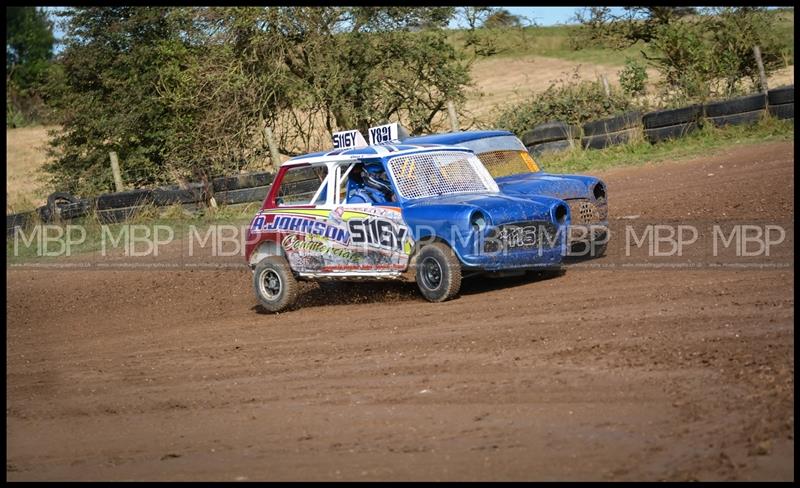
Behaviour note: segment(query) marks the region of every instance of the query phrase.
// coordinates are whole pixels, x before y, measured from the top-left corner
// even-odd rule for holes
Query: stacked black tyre
[[[274,178],[274,174],[269,172],[262,172],[236,176],[219,178],[213,180],[213,186],[217,202],[223,204],[231,204],[244,203],[258,201],[263,201],[267,194]]]
[[[697,130],[703,113],[703,105],[694,105],[677,109],[656,111],[645,114],[642,119],[645,137],[649,142],[654,144],[659,142],[682,137]]]
[[[755,94],[722,101],[709,103],[705,105],[705,116],[710,123],[717,127],[722,127],[730,125],[745,125],[757,123],[764,117],[767,97],[763,94]]]
[[[602,149],[608,146],[627,143],[637,138],[641,132],[642,120],[642,114],[638,111],[631,111],[609,118],[588,122],[583,125],[583,137],[581,141],[583,149]]]
[[[49,195],[47,200],[47,204],[39,209],[40,218],[45,222],[75,219],[84,215],[88,212],[91,204],[90,200],[84,200],[77,197],[66,192],[56,192]]]
[[[536,126],[531,130],[523,134],[521,140],[532,156],[537,157],[545,153],[558,152],[570,149],[574,146],[574,140],[579,134],[578,127],[558,121],[552,121]]]
[[[780,119],[794,119],[794,105],[793,101],[794,95],[794,89],[793,85],[769,90],[767,98],[768,104],[768,110],[771,116]]]
[[[154,203],[153,195],[153,191],[148,189],[137,189],[128,191],[99,195],[95,200],[94,205],[98,218],[103,223],[117,223],[125,221],[133,217],[144,209],[145,207]]]

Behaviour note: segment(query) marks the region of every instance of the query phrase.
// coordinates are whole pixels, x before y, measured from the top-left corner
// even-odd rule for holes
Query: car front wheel
[[[298,285],[286,259],[280,256],[268,256],[260,261],[256,266],[254,274],[254,287],[256,295],[261,305],[270,312],[279,312],[288,308],[295,302],[298,291]]]
[[[447,245],[440,243],[432,243],[423,247],[418,256],[416,264],[416,281],[423,296],[431,302],[443,302],[456,296],[460,289],[462,276],[460,263],[456,255]]]

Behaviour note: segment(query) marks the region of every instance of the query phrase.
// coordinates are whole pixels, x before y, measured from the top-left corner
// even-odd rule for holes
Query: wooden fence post
[[[448,101],[447,104],[449,116],[450,123],[452,132],[456,132],[460,131],[460,127],[457,115],[453,101]]]
[[[117,152],[111,151],[109,154],[111,164],[112,172],[117,192],[121,192],[124,191],[124,187],[118,160]]]
[[[765,73],[763,63],[759,46],[755,45],[753,48],[754,55],[758,66],[761,88],[762,93],[767,93],[768,91],[767,79]]]
[[[609,82],[605,74],[601,74],[601,79],[603,87],[606,97],[610,97],[610,89]]]
[[[268,144],[270,152],[271,163],[273,168],[273,171],[277,171],[281,164],[281,160],[273,135],[271,127],[265,126],[264,130],[265,138]]]

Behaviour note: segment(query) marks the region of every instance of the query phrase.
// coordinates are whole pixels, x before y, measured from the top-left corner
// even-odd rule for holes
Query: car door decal
[[[408,259],[415,243],[399,209],[395,207],[346,205],[328,209],[298,209],[282,208],[263,210],[255,217],[251,225],[251,232],[256,233],[272,234],[281,245],[294,271],[309,274],[333,274],[351,271],[366,274],[404,271],[408,265]]]

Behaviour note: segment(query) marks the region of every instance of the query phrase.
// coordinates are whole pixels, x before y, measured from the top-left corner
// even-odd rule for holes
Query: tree
[[[575,49],[579,49],[591,46],[603,46],[615,48],[624,48],[641,41],[646,43],[651,41],[662,26],[669,25],[677,20],[696,13],[697,9],[693,7],[680,7],[650,6],[648,7],[624,7],[621,13],[617,14],[609,7],[588,7],[576,12],[575,19],[580,25],[571,38],[571,43]]]
[[[282,153],[292,155],[329,146],[331,132],[398,120],[416,133],[428,131],[437,116],[443,114],[448,100],[462,104],[469,73],[441,29],[453,12],[451,8],[369,7],[226,7],[173,8],[116,7],[110,8],[78,8],[68,11],[67,46],[62,56],[60,82],[63,88],[53,87],[63,131],[53,141],[53,172],[58,187],[90,193],[113,188],[106,154],[112,149],[120,155],[125,181],[141,186],[173,181],[180,178],[205,180],[256,165],[268,157],[263,128],[272,127]]]
[[[113,179],[108,162],[108,151],[119,153],[124,181],[134,186],[147,185],[169,181],[165,158],[168,121],[173,115],[164,100],[157,96],[154,90],[160,69],[169,62],[169,47],[185,43],[180,37],[180,17],[172,15],[173,10],[166,7],[83,7],[69,9],[59,14],[67,19],[66,46],[60,57],[58,82],[49,85],[61,129],[51,141],[51,154],[55,161],[46,168],[53,176],[56,188],[74,192],[90,194],[113,189]]]
[[[512,14],[506,9],[501,9],[496,10],[486,17],[486,18],[483,22],[483,26],[487,28],[504,28],[519,27],[522,25],[521,20],[518,16]]]
[[[24,89],[29,88],[40,80],[43,72],[46,71],[48,62],[52,58],[55,39],[52,31],[53,27],[44,10],[34,7],[7,7],[7,17],[6,21],[7,33],[6,45],[7,57],[6,69],[9,77],[19,88]]]
[[[758,78],[757,64],[753,55],[753,45],[760,45],[765,69],[768,73],[783,63],[783,54],[791,50],[791,46],[777,34],[774,25],[777,14],[763,7],[726,7],[704,8],[680,7],[625,7],[622,13],[617,14],[607,7],[592,7],[579,12],[577,17],[581,24],[572,40],[576,48],[600,44],[623,49],[640,41],[649,48],[642,52],[643,57],[662,74],[662,94],[674,102],[683,103],[689,100],[696,101],[719,96],[730,96],[743,88],[748,80],[755,83]]]
[[[54,37],[52,31],[52,24],[44,10],[33,7],[7,7],[7,41],[6,45],[7,61],[6,97],[7,103],[7,126],[12,127],[34,121],[42,117],[43,105],[40,88],[45,81],[53,54]]]

